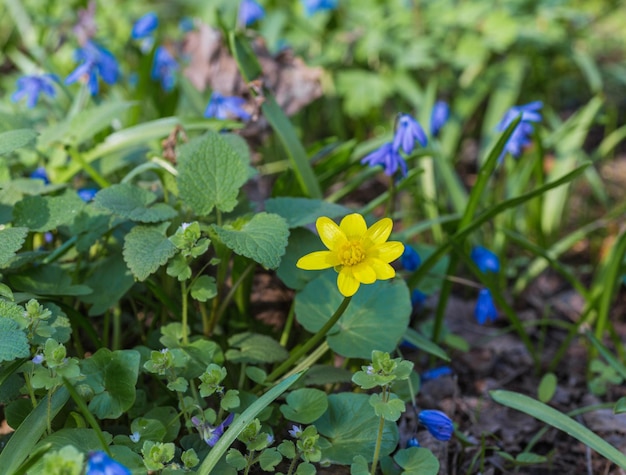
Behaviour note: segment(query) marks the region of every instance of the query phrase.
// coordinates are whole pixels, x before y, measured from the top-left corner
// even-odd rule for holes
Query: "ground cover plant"
[[[624,229],[624,91],[626,87],[624,4],[609,1],[575,2],[508,0],[494,5],[479,1],[376,0],[159,2],[6,0],[0,7],[0,453],[0,474],[281,474],[622,473],[626,470],[626,327],[623,319],[626,240]]]

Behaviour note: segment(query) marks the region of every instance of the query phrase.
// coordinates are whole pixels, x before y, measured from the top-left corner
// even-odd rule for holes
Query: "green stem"
[[[119,305],[116,305],[113,310],[113,325],[112,348],[114,350],[118,350],[122,349],[121,335],[122,333],[121,309],[120,309]]]
[[[102,188],[106,188],[110,186],[110,183],[101,175],[83,158],[81,154],[76,147],[69,147],[69,153],[73,160],[79,164],[82,168],[92,179],[95,182]]]
[[[286,319],[285,325],[280,339],[280,346],[286,347],[288,343],[289,337],[293,323],[295,315],[295,300],[291,306],[288,315]]]
[[[317,333],[302,346],[294,350],[288,359],[277,368],[267,377],[266,382],[271,382],[273,381],[285,373],[291,366],[320,342],[337,322],[344,313],[350,302],[352,297],[344,297],[344,299],[333,315]]]
[[[236,291],[241,284],[248,275],[256,266],[256,262],[251,262],[253,263],[249,264],[232,286],[228,293],[222,301],[216,311],[212,313],[210,321],[208,326],[209,336],[213,333],[215,327],[221,318],[230,302],[231,302],[234,296]]]
[[[375,450],[372,463],[370,475],[374,475],[376,474],[378,462],[380,454],[380,450],[383,436],[385,419],[380,415],[378,431],[376,442]],[[383,401],[387,402],[388,398],[388,394],[385,388],[383,386]]]
[[[188,344],[188,295],[186,281],[181,282],[182,309],[182,313],[181,317],[182,323],[182,340],[184,345]]]

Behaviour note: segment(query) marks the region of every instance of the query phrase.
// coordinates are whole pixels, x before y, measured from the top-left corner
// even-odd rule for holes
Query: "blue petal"
[[[489,272],[498,273],[500,269],[499,259],[496,254],[484,247],[480,246],[475,246],[472,250],[470,256],[481,272],[485,273]]]
[[[496,320],[498,316],[498,312],[495,306],[489,289],[484,288],[479,291],[479,293],[474,311],[475,318],[480,325],[484,325],[488,321],[492,322]]]
[[[87,465],[86,475],[131,475],[130,470],[120,463],[114,460],[102,451],[99,451],[90,453]]]
[[[443,412],[436,410],[422,410],[418,417],[419,422],[424,425],[433,436],[438,440],[446,441],[451,438],[454,428],[451,419]]]
[[[139,39],[144,38],[148,36],[157,28],[159,23],[157,15],[153,12],[149,12],[137,20],[134,24],[132,29],[131,36],[134,39]]]

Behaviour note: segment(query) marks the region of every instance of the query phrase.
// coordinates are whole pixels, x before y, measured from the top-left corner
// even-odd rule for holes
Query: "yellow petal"
[[[333,250],[344,244],[347,240],[346,236],[337,224],[327,217],[319,217],[316,222],[316,227],[323,243],[328,249]]]
[[[390,241],[376,246],[367,250],[367,256],[370,257],[381,260],[382,261],[388,263],[392,262],[397,259],[403,254],[404,250],[404,245],[400,242],[394,241]]]
[[[365,261],[355,266],[352,266],[352,272],[354,277],[360,282],[364,284],[370,284],[375,282],[376,278],[376,273],[372,267]]]
[[[364,237],[364,241],[370,241],[374,244],[381,244],[385,242],[389,237],[392,231],[393,223],[390,218],[383,218],[371,226],[366,232]]]
[[[339,227],[343,232],[348,239],[348,240],[361,239],[365,234],[367,230],[367,226],[363,216],[357,213],[353,213],[344,217],[341,222]]]
[[[366,262],[370,265],[375,272],[377,280],[386,280],[395,277],[395,270],[387,263],[377,259],[368,259]]]
[[[338,275],[337,282],[338,288],[342,295],[346,297],[350,297],[356,293],[360,285],[359,281],[354,277],[350,269],[344,267]]]
[[[329,251],[316,251],[301,257],[296,264],[297,267],[305,270],[320,270],[330,268],[338,264],[337,258],[333,252]]]

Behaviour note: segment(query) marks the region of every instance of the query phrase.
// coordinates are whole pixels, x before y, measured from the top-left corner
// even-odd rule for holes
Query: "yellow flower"
[[[300,258],[296,264],[300,268],[306,270],[320,270],[332,267],[339,273],[337,283],[340,292],[346,297],[354,295],[361,284],[371,284],[378,280],[386,280],[395,277],[395,270],[388,264],[400,257],[404,250],[403,244],[395,241],[386,242],[391,233],[393,224],[391,219],[384,218],[377,222],[368,229],[365,220],[361,215],[354,213],[344,217],[339,226],[328,217],[319,217],[316,222],[316,227],[323,243],[330,250],[313,252]]]

